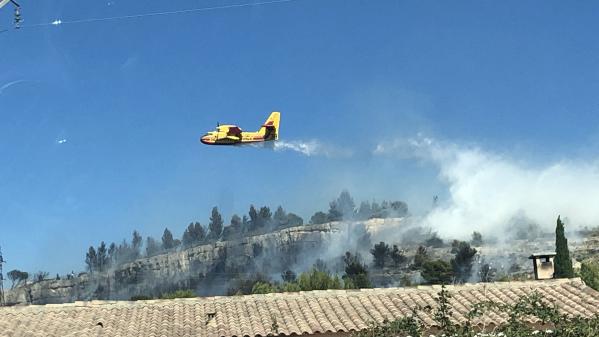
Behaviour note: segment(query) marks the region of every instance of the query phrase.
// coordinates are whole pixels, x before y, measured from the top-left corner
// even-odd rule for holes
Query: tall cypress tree
[[[568,247],[567,239],[564,232],[564,225],[559,216],[558,215],[556,230],[556,256],[554,262],[554,278],[570,278],[574,277],[574,274],[572,264]]]

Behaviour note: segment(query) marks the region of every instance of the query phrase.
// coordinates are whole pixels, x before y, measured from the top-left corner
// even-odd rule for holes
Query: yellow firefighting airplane
[[[235,125],[217,125],[217,129],[215,131],[211,131],[202,136],[200,140],[203,144],[212,145],[239,145],[244,144],[278,140],[279,132],[280,112],[272,112],[270,116],[257,132],[248,132],[244,131]]]

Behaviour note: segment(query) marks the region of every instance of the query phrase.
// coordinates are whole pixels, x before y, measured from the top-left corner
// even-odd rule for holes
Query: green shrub
[[[162,299],[166,299],[185,298],[192,298],[197,297],[193,291],[188,289],[189,290],[177,290],[173,292],[168,293],[164,293],[158,298]]]
[[[253,284],[251,292],[253,294],[264,294],[278,292],[292,292],[317,290],[338,289],[343,289],[343,285],[341,279],[336,275],[332,276],[329,272],[319,270],[313,267],[310,271],[302,273],[295,281],[289,282],[285,282],[282,284],[272,283],[266,280],[257,281]]]
[[[305,272],[300,275],[297,282],[299,287],[302,291],[320,290],[333,289],[340,289],[342,288],[340,279],[336,276],[331,276],[328,272],[320,271],[314,268],[308,272]]]
[[[146,300],[150,300],[154,299],[150,296],[142,295],[135,295],[137,296],[132,296],[130,299],[130,301]]]
[[[258,282],[253,285],[251,293],[254,294],[266,294],[271,293],[278,292],[278,289],[276,285],[273,285],[267,282]]]
[[[422,268],[421,274],[424,279],[430,284],[447,284],[451,283],[453,277],[453,273],[452,266],[448,262],[441,260],[431,260],[423,263]]]
[[[371,288],[372,286],[370,280],[368,276],[368,271],[366,265],[362,261],[360,254],[353,254],[347,251],[343,257],[343,261],[345,265],[345,273],[342,277],[344,281],[344,289],[354,289]]]
[[[580,275],[585,284],[590,287],[594,289],[599,291],[599,264],[595,261],[591,260],[587,260],[581,264]]]
[[[281,285],[280,290],[283,292],[298,292],[302,290],[299,285],[295,282],[286,282]]]

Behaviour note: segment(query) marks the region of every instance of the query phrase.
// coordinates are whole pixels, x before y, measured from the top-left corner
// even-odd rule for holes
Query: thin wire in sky
[[[218,10],[245,7],[250,7],[261,6],[292,2],[300,0],[272,0],[270,1],[266,1],[251,3],[246,3],[226,5],[209,7],[205,7],[188,9],[168,11],[136,14],[119,16],[93,18],[66,20],[56,20],[52,22],[42,23],[27,25],[23,25],[22,28],[29,28],[56,25],[58,25],[88,23],[107,21],[111,21],[132,19],[155,16],[161,16],[200,12]]]

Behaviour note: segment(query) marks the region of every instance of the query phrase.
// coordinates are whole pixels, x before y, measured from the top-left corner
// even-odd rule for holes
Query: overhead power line
[[[105,21],[112,21],[132,19],[156,16],[163,16],[210,11],[246,7],[251,7],[262,6],[293,2],[298,0],[273,0],[267,1],[249,3],[234,4],[209,7],[205,7],[188,9],[156,12],[127,15],[107,17],[90,18],[66,20],[58,19],[51,22],[33,24],[29,25],[22,25],[21,28],[30,28],[57,25],[74,24],[89,23]]]

